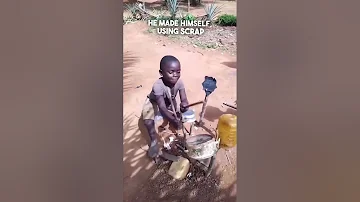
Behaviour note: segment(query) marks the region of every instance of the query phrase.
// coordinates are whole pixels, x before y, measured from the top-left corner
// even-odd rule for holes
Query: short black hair
[[[180,65],[180,61],[175,57],[171,55],[167,55],[163,57],[160,62],[160,70],[163,70],[166,65],[172,62],[178,62]]]

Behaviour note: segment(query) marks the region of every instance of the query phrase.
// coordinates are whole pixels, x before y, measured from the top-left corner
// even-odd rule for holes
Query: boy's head
[[[160,68],[159,72],[160,74],[166,82],[173,85],[176,84],[176,83],[180,77],[181,70],[181,66],[179,60],[173,56],[167,55],[162,58],[160,62]]]

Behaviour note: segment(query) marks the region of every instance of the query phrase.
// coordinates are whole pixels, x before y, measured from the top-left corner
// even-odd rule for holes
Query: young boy
[[[148,153],[149,157],[153,158],[157,156],[158,153],[157,136],[155,129],[155,116],[160,113],[163,118],[168,121],[174,127],[178,129],[181,127],[181,121],[174,115],[173,111],[172,102],[176,111],[177,108],[176,101],[177,92],[179,92],[181,102],[180,107],[181,112],[184,112],[188,110],[188,101],[186,96],[184,84],[180,79],[181,67],[179,60],[173,56],[167,55],[162,58],[160,62],[160,68],[159,72],[161,76],[153,85],[151,93],[148,95],[142,110],[142,115],[144,122],[146,128],[149,134],[151,142],[149,148]]]

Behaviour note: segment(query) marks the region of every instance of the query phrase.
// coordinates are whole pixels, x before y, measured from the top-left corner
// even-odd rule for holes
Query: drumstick
[[[237,109],[237,107],[230,105],[226,103],[223,103],[223,105],[227,106],[234,109]]]
[[[199,101],[194,103],[193,103],[186,106],[183,108],[187,108],[193,106],[198,105],[203,103],[203,101]],[[174,112],[170,110],[169,110],[173,115],[174,113]]]
[[[186,106],[183,108],[187,108],[193,106],[198,105],[203,103],[203,101],[199,101],[194,103],[193,103]]]

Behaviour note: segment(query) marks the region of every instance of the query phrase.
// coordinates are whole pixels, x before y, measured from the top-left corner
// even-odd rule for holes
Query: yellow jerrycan
[[[232,114],[222,114],[219,119],[217,128],[219,137],[220,139],[220,148],[230,148],[235,146],[237,142],[236,134],[237,132],[237,116]]]

